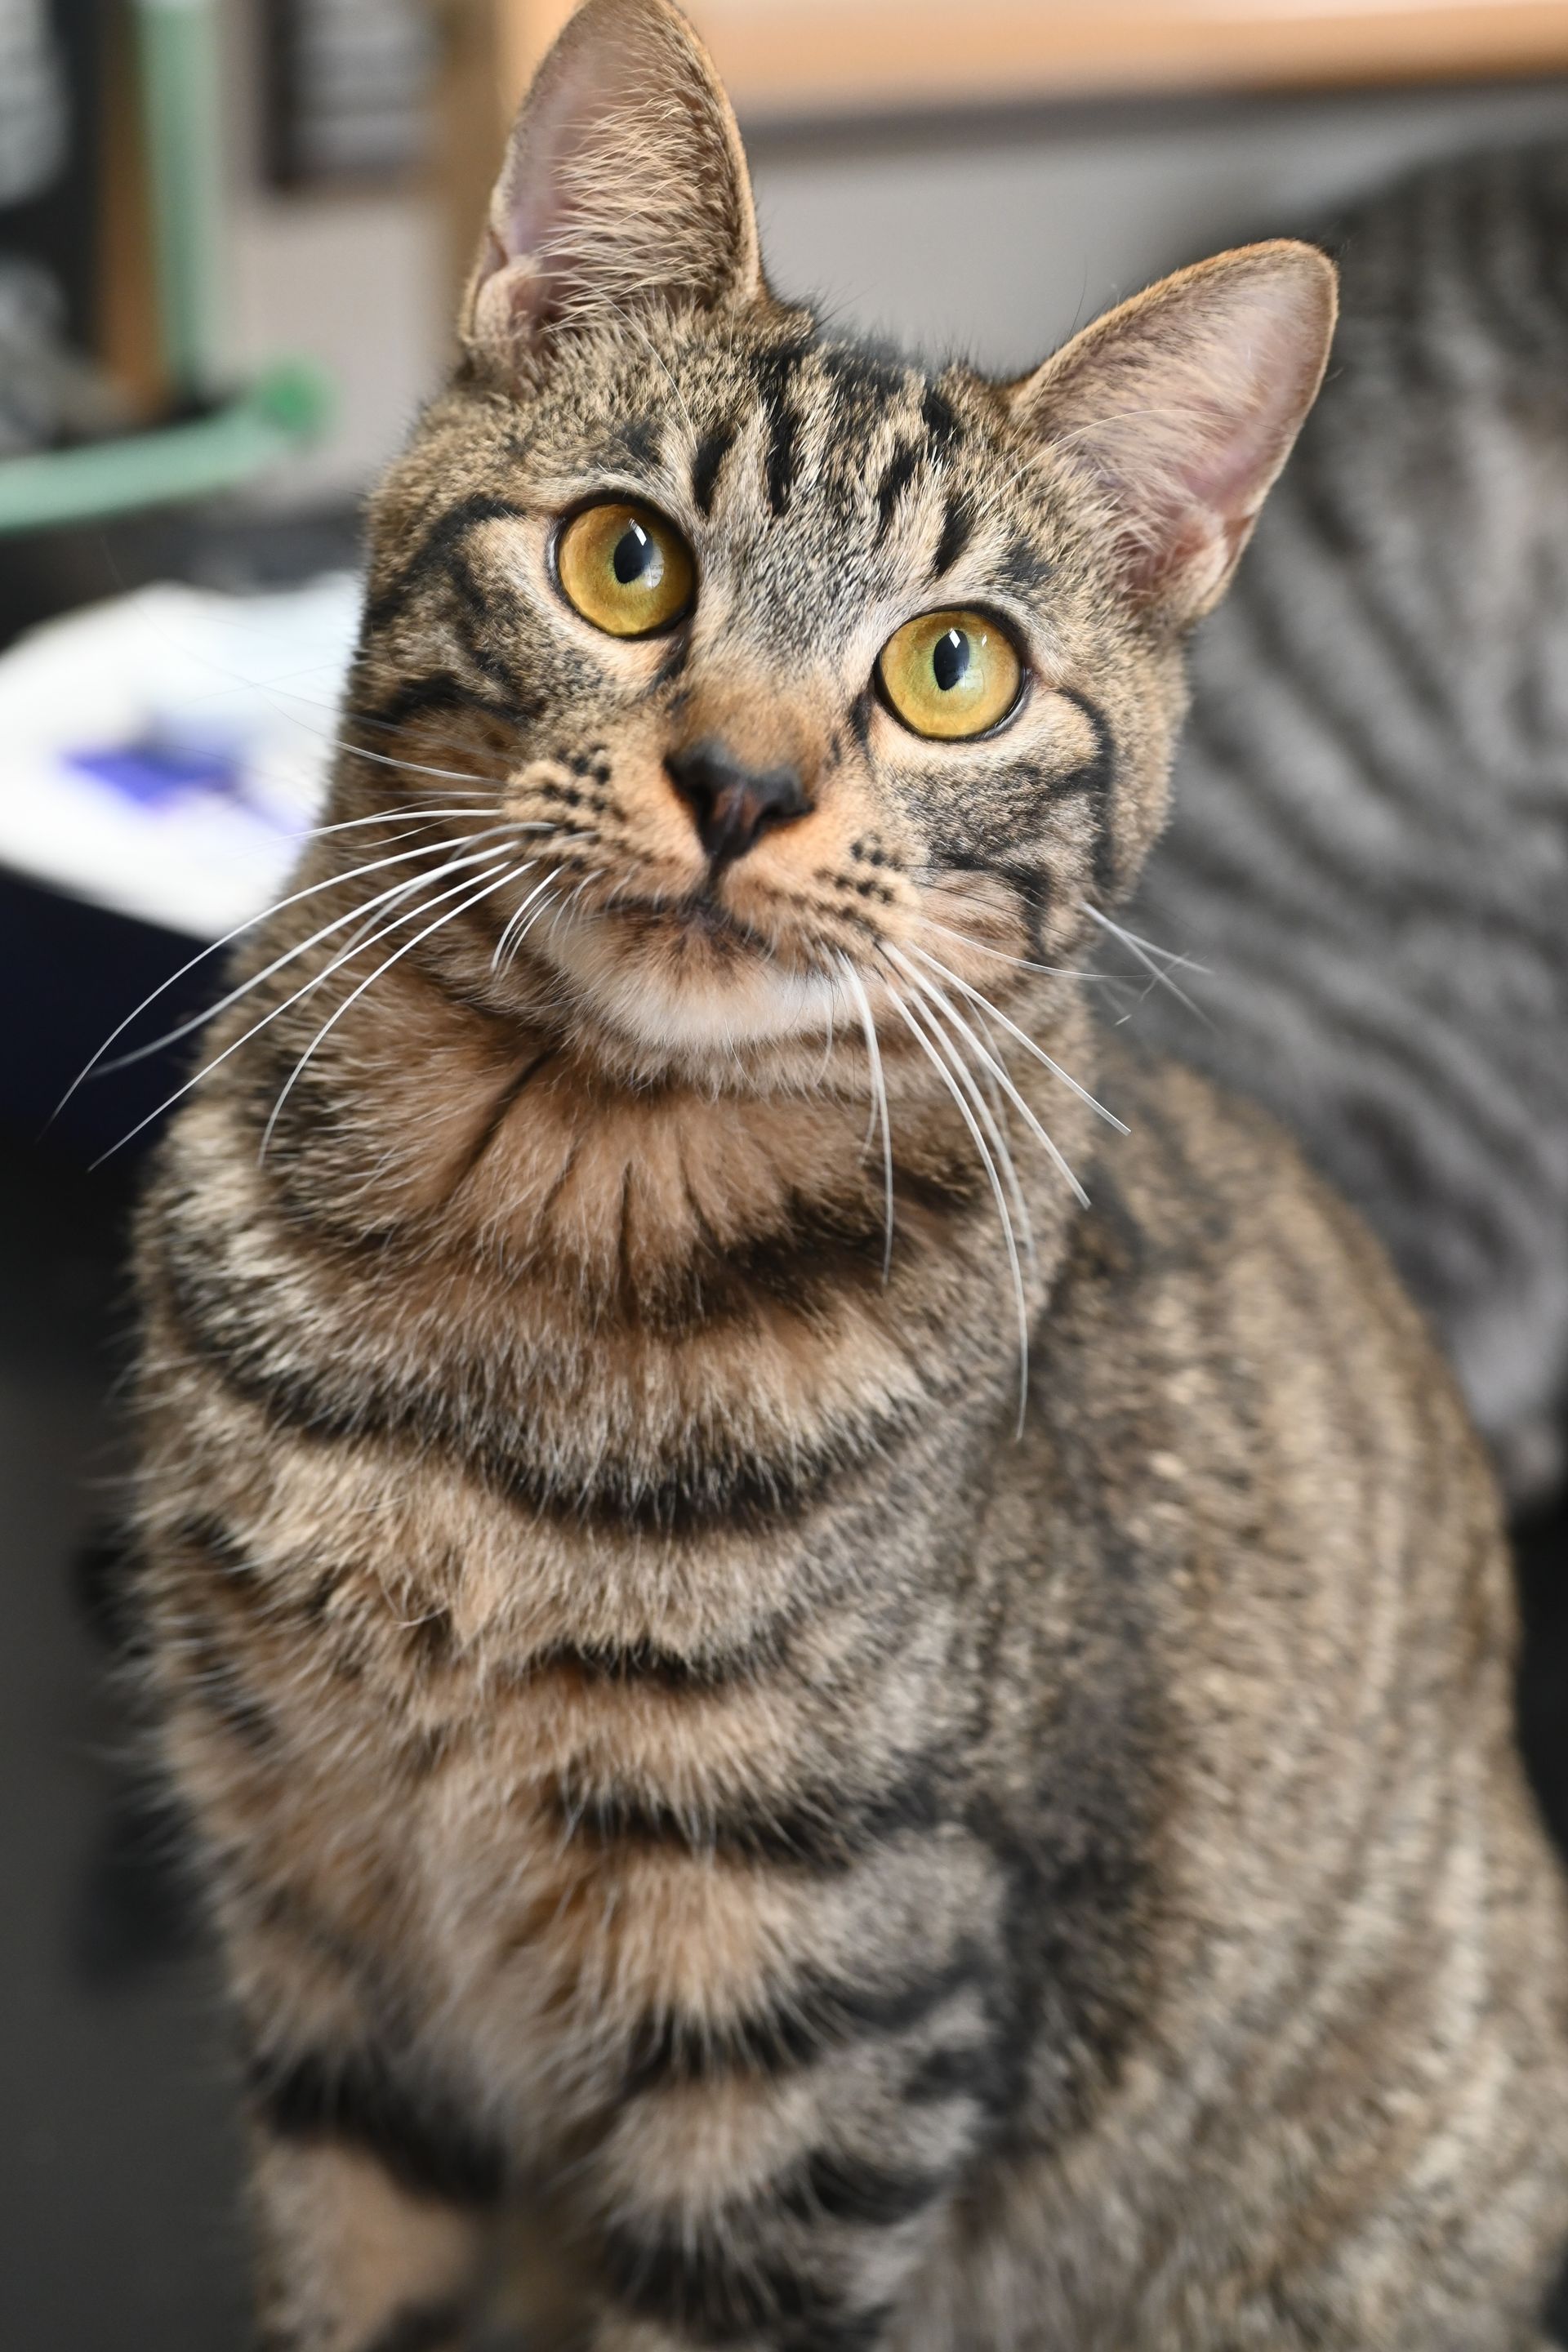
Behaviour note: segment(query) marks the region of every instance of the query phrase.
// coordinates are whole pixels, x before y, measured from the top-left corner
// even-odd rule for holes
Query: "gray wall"
[[[953,348],[996,370],[1024,368],[1101,310],[1173,266],[1254,236],[1306,225],[1415,160],[1484,143],[1568,135],[1568,83],[1497,89],[1076,110],[902,132],[753,140],[753,163],[770,269],[781,289],[825,293],[848,319],[936,353]]]

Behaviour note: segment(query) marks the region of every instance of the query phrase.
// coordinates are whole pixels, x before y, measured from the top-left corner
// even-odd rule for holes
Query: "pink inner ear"
[[[1297,247],[1212,264],[1132,304],[1101,332],[1091,329],[1055,377],[1048,364],[1038,380],[1038,424],[1100,475],[1117,511],[1125,575],[1132,595],[1198,612],[1220,593],[1312,397],[1321,373],[1332,311],[1331,279]]]
[[[760,286],[754,221],[739,137],[723,92],[690,26],[668,0],[584,0],[545,61],[518,118],[489,214],[486,244],[470,295],[468,338],[514,362],[542,330],[616,317],[653,303],[710,305],[753,297]]]
[[[1194,350],[1194,435],[1180,468],[1188,499],[1226,518],[1250,520],[1288,451],[1321,373],[1321,348],[1289,286],[1263,278],[1236,310],[1215,321],[1213,341]]]
[[[569,216],[570,168],[573,159],[592,142],[596,125],[613,113],[626,83],[598,49],[580,43],[574,51],[552,56],[526,108],[524,137],[514,134],[490,207],[489,226],[509,261],[538,254],[556,239]]]

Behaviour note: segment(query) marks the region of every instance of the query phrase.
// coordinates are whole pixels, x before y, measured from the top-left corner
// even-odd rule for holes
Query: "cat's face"
[[[488,672],[475,688],[518,709],[500,798],[505,812],[537,825],[538,874],[570,916],[531,931],[535,948],[615,1020],[642,1035],[715,1045],[824,1025],[830,1006],[846,1011],[841,957],[874,966],[883,946],[963,958],[965,936],[1013,955],[1059,955],[1086,891],[1103,891],[1153,814],[1172,702],[1171,667],[1113,596],[1069,495],[1020,440],[989,388],[956,370],[940,379],[819,338],[799,314],[661,331],[658,345],[573,350],[521,419],[515,451],[484,465],[486,490],[510,511],[469,524],[419,601],[426,663],[473,671],[462,634],[478,629]],[[976,966],[981,984],[999,971],[994,954]]]
[[[934,969],[995,994],[1016,964],[1067,958],[1087,919],[1129,887],[1157,825],[1180,698],[1180,627],[1218,593],[1317,380],[1330,307],[1326,268],[1299,247],[1268,248],[1174,282],[1019,385],[999,390],[961,367],[936,374],[832,338],[763,287],[734,126],[687,26],[662,0],[590,0],[547,65],[521,120],[468,310],[468,371],[430,415],[380,499],[360,701],[425,715],[426,742],[479,750],[500,814],[527,828],[528,870],[489,903],[574,1007],[651,1056],[722,1055],[822,1033]]]

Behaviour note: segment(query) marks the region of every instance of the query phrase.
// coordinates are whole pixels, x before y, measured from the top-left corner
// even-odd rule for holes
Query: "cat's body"
[[[1054,1286],[1023,1444],[1008,1443],[1015,1362],[994,1301],[984,1206],[940,1220],[881,1295],[872,1250],[825,1281],[814,1236],[780,1256],[774,1291],[821,1289],[846,1328],[813,1336],[800,1423],[804,1495],[666,1500],[663,1536],[586,1484],[583,1523],[531,1499],[582,1442],[628,1339],[620,1313],[578,1338],[592,1391],[542,1402],[531,1336],[562,1313],[555,1284],[472,1268],[456,1200],[452,1314],[390,1254],[346,1265],[312,1216],[280,1220],[251,1121],[211,1108],[185,1126],[178,1175],[192,1190],[149,1274],[163,1380],[155,1593],[174,1758],[201,1802],[268,2155],[261,2183],[294,2218],[277,2316],[311,2311],[346,2242],[406,2243],[410,2260],[305,2346],[372,2344],[389,2306],[445,2304],[509,2174],[609,2227],[584,2259],[628,2345],[723,2341],[807,2347],[1396,2347],[1493,2352],[1525,2345],[1568,2209],[1559,1896],[1510,1753],[1510,1600],[1492,1514],[1457,1405],[1371,1245],[1252,1118],[1221,1111],[1199,1082],[1114,1056],[1100,1078],[1136,1133],[1107,1152]],[[832,1479],[810,1458],[820,1400],[848,1390],[892,1423],[922,1385],[930,1408]],[[831,1223],[860,1140],[855,1111],[804,1123]],[[725,1384],[754,1403],[778,1379],[765,1341],[728,1332]],[[508,1130],[488,1171],[530,1193],[539,1139]],[[431,1040],[430,1076],[468,1098],[469,1039]],[[654,1116],[637,1150],[639,1175],[692,1139]],[[707,1334],[652,1345],[672,1389]],[[648,1249],[683,1257],[685,1234],[652,1227]]]
[[[686,31],[661,0],[592,0],[531,99],[468,310],[469,362],[384,488],[331,819],[207,1043],[226,1058],[174,1131],[142,1225],[145,1601],[166,1754],[197,1823],[249,2064],[268,2352],[437,2352],[500,2310],[534,2352],[1527,2352],[1568,2224],[1568,1946],[1561,1890],[1511,1752],[1511,1605],[1490,1487],[1447,1377],[1373,1245],[1261,1118],[1097,1035],[1074,965],[1155,831],[1182,692],[1180,625],[1217,593],[1321,368],[1332,291],[1301,248],[1259,248],[1173,282],[1007,392],[840,346],[760,289],[733,131]],[[999,723],[901,719],[995,658],[1000,636],[1026,666]],[[634,130],[682,199],[598,233]],[[889,666],[926,606],[956,619],[925,670]],[[616,638],[616,615],[668,579],[669,625]],[[1152,373],[1194,430],[1148,447]],[[592,569],[605,501],[640,516]],[[542,152],[573,201],[543,208],[528,170]],[[355,908],[385,943],[353,961]],[[1108,1140],[1089,1087],[1133,1129]],[[1031,1340],[1023,1425],[1016,1307]],[[1080,1208],[1043,1137],[1091,1191]]]
[[[1206,1029],[1164,991],[1139,1016],[1148,1034],[1273,1107],[1377,1229],[1442,1337],[1517,1499],[1546,1494],[1562,1475],[1568,1391],[1568,145],[1432,166],[1363,206],[1327,239],[1342,258],[1343,302],[1334,367],[1232,593],[1194,646],[1193,713],[1178,763],[1172,828],[1152,860],[1131,922],[1214,969],[1184,984],[1214,1018]]]

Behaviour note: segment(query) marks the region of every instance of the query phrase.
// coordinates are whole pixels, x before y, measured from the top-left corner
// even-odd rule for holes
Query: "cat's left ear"
[[[1183,271],[1106,315],[1005,394],[1016,418],[1085,469],[1099,491],[1128,597],[1161,621],[1178,627],[1196,619],[1221,597],[1323,377],[1337,310],[1337,275],[1323,253],[1305,244],[1280,241],[1247,247]]]
[[[490,205],[479,257],[465,299],[459,331],[469,349],[503,365],[525,363],[559,333],[663,305],[711,309],[744,305],[763,290],[756,226],[748,173],[733,112],[710,58],[686,17],[668,0],[586,0],[558,36],[521,106]]]

